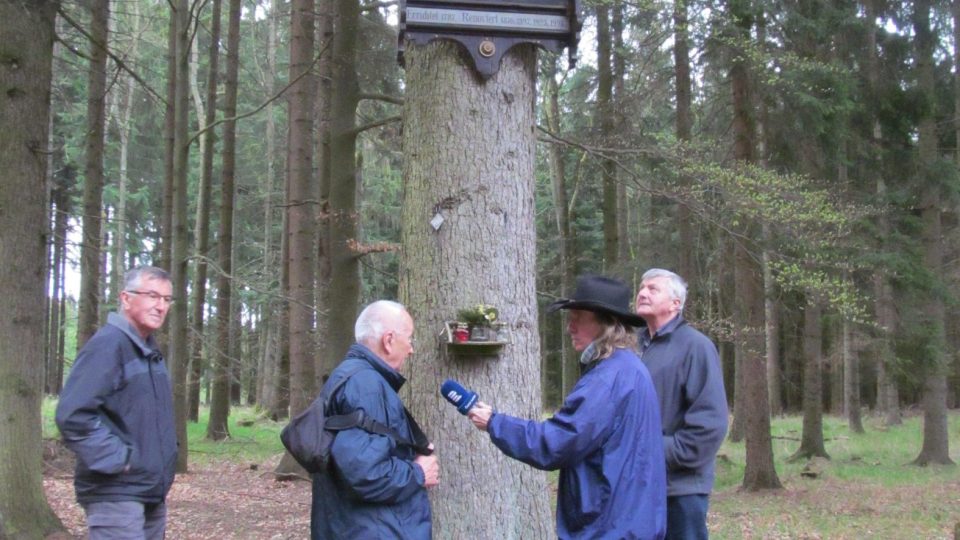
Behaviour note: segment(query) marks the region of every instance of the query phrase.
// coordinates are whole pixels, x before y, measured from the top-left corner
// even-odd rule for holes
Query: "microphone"
[[[452,379],[447,379],[441,386],[440,390],[443,397],[452,404],[457,407],[457,409],[462,415],[466,415],[470,409],[474,406],[478,398],[476,393],[466,389],[459,383]]]

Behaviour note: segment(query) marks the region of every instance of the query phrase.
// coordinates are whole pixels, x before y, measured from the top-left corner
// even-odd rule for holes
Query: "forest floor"
[[[167,539],[269,539],[271,540],[309,538],[310,497],[310,484],[306,480],[275,482],[272,471],[279,459],[279,455],[261,464],[241,463],[227,460],[191,463],[191,472],[177,476],[168,497]],[[73,488],[73,465],[72,454],[57,443],[47,441],[44,486],[48,502],[75,539],[84,538],[85,527],[83,509],[76,503]]]
[[[794,461],[787,459],[798,447],[802,420],[799,416],[774,418],[772,431],[777,473],[785,489],[747,494],[739,490],[744,468],[744,443],[725,442],[718,458],[716,487],[711,497],[709,527],[713,539],[960,539],[960,466],[910,466],[920,447],[922,423],[918,415],[909,415],[902,426],[884,427],[877,418],[865,418],[866,434],[851,434],[842,418],[824,417],[825,446],[831,458]],[[169,539],[305,539],[309,537],[310,485],[307,481],[275,482],[272,472],[281,454],[276,434],[281,424],[265,422],[246,428],[232,425],[233,440],[223,443],[203,443],[204,424],[195,424],[191,436],[191,472],[178,475],[168,498],[168,535]],[[73,455],[54,438],[46,439],[44,489],[52,507],[74,538],[84,538],[83,510],[75,503],[72,483]],[[960,411],[950,411],[950,450],[954,461],[960,461]],[[548,476],[555,484],[556,472]]]

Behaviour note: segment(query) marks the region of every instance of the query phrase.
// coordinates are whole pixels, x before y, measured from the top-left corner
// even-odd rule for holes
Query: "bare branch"
[[[167,104],[166,100],[158,93],[154,90],[135,72],[121,59],[116,55],[103,43],[96,40],[78,23],[74,20],[61,8],[57,13],[74,28],[87,38],[91,43],[104,50],[109,57],[123,70],[127,72],[142,86],[152,95],[165,105]],[[68,47],[71,50],[76,53],[77,51]]]
[[[362,93],[358,96],[360,100],[374,100],[386,102],[398,105],[403,105],[405,101],[404,98],[400,97],[383,94],[373,93]]]
[[[402,120],[402,117],[400,115],[396,115],[356,127],[348,133],[355,136],[367,130],[376,128],[384,125]]]
[[[227,122],[240,120],[255,115],[264,109],[268,105],[278,99],[290,88],[305,76],[309,74],[328,48],[329,43],[318,53],[309,66],[301,73],[276,93],[254,109],[245,113],[240,114],[230,118],[222,118],[198,131],[188,140],[187,144],[191,144],[199,137],[203,134],[221,124]]]

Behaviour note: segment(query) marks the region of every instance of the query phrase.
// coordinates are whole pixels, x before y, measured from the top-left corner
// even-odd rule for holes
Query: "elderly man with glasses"
[[[107,322],[80,350],[61,394],[56,413],[56,421],[66,444],[77,456],[74,484],[77,500],[86,512],[89,539],[131,538],[163,539],[166,522],[165,499],[174,479],[177,449],[170,376],[152,334],[163,325],[172,302],[170,277],[165,270],[148,266],[134,269],[126,274],[118,312],[109,314]]]

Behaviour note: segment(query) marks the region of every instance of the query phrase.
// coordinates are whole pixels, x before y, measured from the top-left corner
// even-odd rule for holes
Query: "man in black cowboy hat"
[[[642,324],[643,320],[629,311],[630,289],[624,284],[608,277],[590,275],[580,277],[573,298],[556,301],[548,310],[569,310],[567,329],[575,349],[582,353],[583,374],[557,413],[544,422],[522,419],[495,412],[488,404],[479,403],[467,413],[477,429],[488,432],[493,443],[508,456],[543,470],[560,469],[557,505],[557,533],[560,538],[626,538],[663,539],[666,526],[666,487],[659,407],[649,374],[634,351],[636,340],[634,327]]]
[[[636,311],[648,324],[640,336],[641,357],[651,374],[658,396],[662,415],[664,452],[666,459],[668,490],[668,539],[704,540],[709,536],[706,524],[709,495],[713,487],[715,458],[726,433],[728,412],[718,351],[710,339],[686,323],[682,315],[686,294],[686,283],[675,273],[661,269],[650,269],[643,275],[641,287],[636,297]]]

